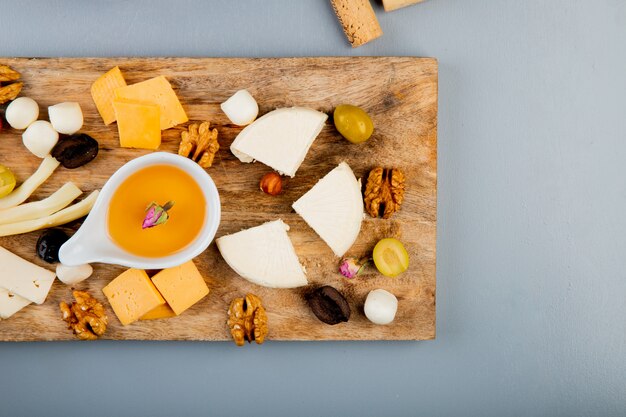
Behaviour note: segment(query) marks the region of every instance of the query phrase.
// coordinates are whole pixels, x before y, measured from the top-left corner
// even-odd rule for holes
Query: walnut
[[[399,210],[403,201],[405,186],[405,178],[403,173],[398,169],[389,169],[378,167],[370,171],[367,181],[364,200],[366,211],[373,217],[378,217],[380,214],[385,219],[389,218],[395,212]]]
[[[201,167],[206,168],[211,167],[216,153],[219,149],[219,144],[217,139],[218,135],[217,129],[210,129],[210,122],[203,122],[199,124],[193,123],[188,126],[188,131],[181,132],[181,142],[179,148],[178,154],[182,156],[189,157],[198,163]]]
[[[1,87],[0,88],[0,104],[2,104],[15,99],[20,93],[24,83],[18,82]]]
[[[76,301],[69,305],[65,302],[61,302],[59,306],[62,313],[62,318],[69,324],[68,328],[73,330],[77,338],[81,340],[95,340],[105,333],[108,321],[103,305],[85,291],[73,291],[73,295]]]
[[[18,80],[21,76],[19,72],[16,71],[9,67],[10,66],[0,64],[0,82],[9,82]]]
[[[260,298],[253,294],[248,294],[243,298],[237,298],[232,301],[228,310],[229,318],[227,322],[236,345],[243,346],[245,341],[251,342],[254,341],[258,344],[262,344],[268,332],[267,315]]]
[[[23,82],[15,82],[21,77],[20,73],[10,68],[9,66],[0,64],[0,83],[5,82],[11,82],[13,83],[3,86],[0,85],[0,104],[2,104],[15,99],[19,94],[23,86]]]

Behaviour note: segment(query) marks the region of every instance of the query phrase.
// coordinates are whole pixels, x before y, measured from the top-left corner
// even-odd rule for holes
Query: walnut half
[[[65,302],[61,302],[59,306],[62,313],[62,317],[68,324],[68,328],[73,330],[77,338],[81,340],[94,340],[105,333],[108,321],[103,305],[85,291],[73,291],[73,295],[76,301],[69,305]]]
[[[198,163],[201,167],[206,168],[211,167],[216,153],[219,149],[219,144],[217,139],[218,133],[217,128],[210,129],[210,122],[203,122],[199,124],[193,123],[188,126],[188,130],[181,133],[181,142],[179,146],[178,154],[192,159]]]
[[[229,319],[227,323],[230,329],[234,342],[239,346],[243,346],[245,341],[251,342],[254,341],[258,344],[262,344],[268,332],[267,315],[260,298],[253,294],[248,294],[243,298],[237,298],[232,301],[228,310]]]
[[[19,80],[21,76],[20,73],[14,70],[8,66],[0,64],[0,104],[7,102],[16,98],[19,94],[23,86],[23,82],[14,82]],[[8,83],[12,83],[7,85],[2,86],[1,83]]]
[[[380,215],[385,219],[389,218],[395,212],[399,210],[403,201],[405,188],[405,175],[397,168],[389,169],[378,167],[370,171],[367,181],[364,199],[366,211],[373,217],[377,217]]]

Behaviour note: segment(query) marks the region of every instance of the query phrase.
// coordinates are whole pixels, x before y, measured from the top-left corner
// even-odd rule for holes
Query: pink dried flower
[[[161,224],[165,224],[169,218],[168,210],[172,208],[175,202],[169,200],[165,205],[161,206],[153,201],[147,206],[146,211],[146,215],[143,221],[142,225],[142,229],[150,228]]]
[[[342,260],[339,269],[340,273],[345,277],[350,279],[355,277],[361,274],[366,266],[369,262],[369,258],[362,258],[362,259],[351,257],[347,257]]]

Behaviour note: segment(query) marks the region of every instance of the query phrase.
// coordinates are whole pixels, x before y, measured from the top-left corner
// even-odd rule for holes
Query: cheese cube
[[[170,84],[165,77],[160,76],[139,83],[115,89],[115,97],[129,100],[144,101],[158,105],[160,109],[160,129],[164,130],[188,121],[188,118],[182,106]]]
[[[18,295],[28,300],[37,304],[43,304],[56,277],[55,273],[29,262],[1,247],[0,248],[0,287],[13,294]]]
[[[168,304],[164,304],[154,309],[141,317],[140,320],[148,320],[161,319],[175,317],[176,315],[175,313]]]
[[[114,97],[114,90],[127,85],[119,67],[116,66],[101,76],[92,84],[91,91],[91,95],[102,118],[105,124],[108,125],[115,121],[116,118],[112,102]]]
[[[128,269],[104,287],[102,291],[108,299],[117,317],[124,326],[134,322],[147,313],[162,305],[166,302],[153,284],[145,271],[136,269]]]
[[[177,267],[165,269],[161,271],[152,278],[152,281],[163,296],[176,315],[179,315],[209,293],[209,289],[200,273],[192,261],[189,261]]]
[[[0,319],[7,319],[20,310],[31,303],[30,301],[24,298],[17,295],[13,294],[8,291],[4,289],[0,289]]]
[[[122,99],[114,99],[113,105],[117,119],[118,128],[120,143],[120,147],[149,149],[154,150],[160,146],[161,140],[160,119],[160,111],[157,105],[144,102],[134,101]]]

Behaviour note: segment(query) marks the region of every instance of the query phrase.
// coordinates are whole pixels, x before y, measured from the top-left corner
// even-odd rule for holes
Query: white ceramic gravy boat
[[[220,222],[221,210],[219,195],[214,182],[204,169],[191,160],[174,154],[162,152],[156,152],[139,157],[127,163],[120,168],[111,176],[102,189],[92,209],[82,225],[74,235],[60,248],[59,255],[61,263],[70,266],[96,262],[121,265],[128,267],[143,269],[162,269],[180,265],[197,256],[209,246],[215,235]],[[195,180],[203,192],[206,204],[205,222],[200,233],[192,243],[182,250],[169,256],[154,258],[137,256],[129,253],[114,243],[109,236],[107,228],[107,211],[113,194],[120,184],[130,175],[141,169],[152,165],[172,165],[185,171]]]

